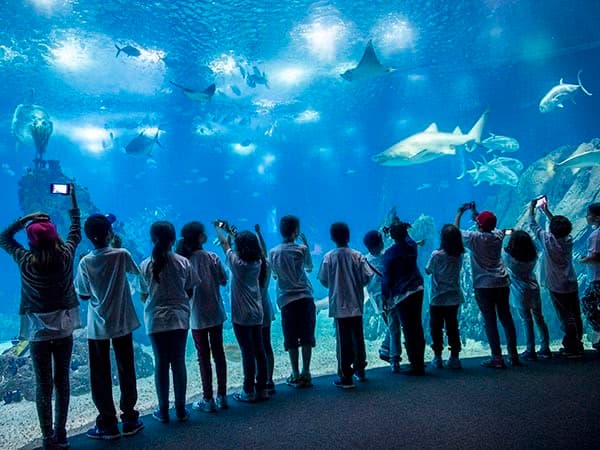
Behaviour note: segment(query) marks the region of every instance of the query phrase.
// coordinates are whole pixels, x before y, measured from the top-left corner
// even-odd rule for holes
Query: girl
[[[70,213],[71,224],[66,243],[61,240],[54,225],[47,214],[39,212],[20,218],[0,234],[0,246],[16,260],[21,274],[21,300],[19,313],[21,317],[20,339],[30,340],[30,350],[36,385],[36,406],[45,449],[70,447],[66,435],[66,425],[70,394],[69,370],[73,345],[72,330],[81,327],[79,305],[73,285],[73,261],[76,248],[81,240],[80,213],[76,202],[75,186],[71,185],[71,207]],[[26,231],[30,249],[26,249],[14,239],[14,235],[24,227]],[[52,396],[55,389],[55,426],[53,431]]]
[[[462,240],[462,236],[459,229],[453,225],[447,224],[442,227],[440,249],[433,252],[425,269],[426,273],[432,276],[431,285],[430,308],[430,330],[432,341],[432,348],[435,355],[431,365],[436,368],[443,368],[442,351],[444,346],[443,329],[445,324],[451,355],[447,362],[447,368],[460,369],[461,365],[459,355],[461,348],[461,342],[458,321],[458,313],[460,305],[464,302],[463,294],[460,285],[460,273],[462,265],[462,256],[465,251]]]
[[[537,251],[532,239],[526,231],[516,230],[511,234],[508,244],[505,248],[504,259],[510,275],[511,281],[510,289],[514,303],[523,322],[527,341],[527,349],[521,356],[526,360],[536,361],[538,357],[546,359],[552,356],[549,346],[549,332],[543,316],[539,284],[533,272],[537,261]],[[541,336],[541,346],[540,351],[536,353],[535,346],[535,339],[533,325],[534,318]]]
[[[224,234],[223,229],[227,230],[230,236],[233,234],[225,222],[216,222],[215,226],[220,243],[227,257],[227,263],[232,273],[231,288],[231,303],[233,328],[241,350],[244,378],[242,391],[234,394],[233,398],[238,401],[247,402],[253,402],[257,400],[266,400],[270,397],[266,389],[267,379],[267,363],[262,336],[263,310],[260,292],[259,278],[267,276],[261,269],[261,251],[257,237],[249,231],[238,232],[234,237],[235,251],[232,250],[228,239]]]
[[[185,350],[189,325],[190,311],[189,300],[193,293],[193,289],[200,281],[195,271],[187,259],[172,252],[171,249],[176,239],[175,230],[171,222],[155,222],[151,227],[150,234],[154,245],[152,256],[143,261],[140,268],[140,285],[141,299],[144,304],[144,317],[146,329],[152,344],[155,361],[155,382],[158,400],[158,409],[153,412],[153,418],[164,423],[169,422],[169,369],[172,369],[175,400],[176,416],[179,421],[186,421],[189,417],[189,411],[185,408],[187,377],[185,361]]]
[[[223,266],[218,256],[214,253],[202,249],[207,240],[204,225],[198,222],[190,222],[182,228],[181,233],[182,239],[178,242],[177,253],[189,259],[191,264],[199,275],[201,282],[194,290],[191,305],[191,322],[192,334],[197,352],[203,391],[203,400],[193,404],[193,408],[207,412],[215,412],[218,408],[227,409],[227,374],[226,361],[223,344],[223,327],[226,317],[223,301],[220,292],[220,286],[226,286],[227,277]],[[213,357],[217,376],[217,390],[216,403],[213,397],[211,352]]]

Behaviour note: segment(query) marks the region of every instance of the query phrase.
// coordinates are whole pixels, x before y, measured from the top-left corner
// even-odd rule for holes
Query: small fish
[[[159,132],[157,129],[155,136],[151,138],[145,135],[143,131],[136,137],[129,142],[125,148],[125,153],[132,155],[144,155],[151,156],[154,145],[155,144],[162,146],[158,140]]]
[[[269,88],[268,80],[265,72],[260,72],[257,66],[253,66],[253,73],[246,76],[246,83],[249,87],[254,88],[259,84],[263,85],[268,88]]]
[[[236,85],[230,85],[230,89],[235,95],[240,96],[241,96],[241,92],[240,88]]]
[[[202,91],[197,91],[187,88],[172,81],[170,81],[171,84],[178,88],[183,90],[184,95],[193,101],[203,103],[209,102],[215,93],[216,91],[216,86],[214,83],[210,85]]]
[[[130,45],[126,45],[125,47],[119,47],[119,46],[115,44],[116,50],[117,48],[116,59],[122,51],[124,53],[128,56],[131,57],[139,57],[141,54],[140,50]]]
[[[564,108],[564,101],[571,100],[574,102],[573,98],[578,90],[581,89],[586,95],[591,96],[592,94],[583,87],[580,77],[582,71],[580,70],[577,75],[578,84],[571,84],[563,83],[563,79],[561,77],[559,84],[553,87],[541,100],[539,104],[539,109],[541,113],[547,113],[557,108]]]
[[[418,191],[419,191],[431,188],[432,186],[432,184],[430,183],[424,183],[420,185],[415,189]]]

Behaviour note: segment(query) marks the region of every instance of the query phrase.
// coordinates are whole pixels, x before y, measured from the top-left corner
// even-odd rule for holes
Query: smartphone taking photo
[[[503,230],[505,235],[506,236],[510,236],[512,234],[513,230],[514,229],[505,229]]]
[[[71,191],[71,185],[69,184],[53,183],[50,186],[50,193],[53,194],[66,195],[70,195]]]
[[[535,199],[536,201],[536,208],[540,208],[546,205],[547,203],[547,199],[546,195],[541,195]]]

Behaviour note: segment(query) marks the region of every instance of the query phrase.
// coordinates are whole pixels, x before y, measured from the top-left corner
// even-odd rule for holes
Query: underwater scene
[[[551,210],[572,220],[575,260],[585,255],[591,230],[586,221],[586,206],[600,200],[600,33],[600,1],[464,0],[373,0],[273,1],[3,0],[0,34],[0,177],[2,230],[24,214],[48,212],[62,237],[68,233],[70,198],[50,192],[51,183],[75,183],[83,221],[92,213],[115,215],[114,230],[138,264],[152,253],[149,226],[160,220],[172,221],[178,234],[185,222],[201,221],[209,232],[206,248],[225,260],[212,225],[217,219],[251,232],[259,225],[269,250],[280,243],[279,220],[288,213],[298,216],[316,269],[309,275],[318,309],[312,376],[337,372],[335,327],[327,312],[327,290],[316,277],[323,255],[335,247],[328,230],[333,222],[344,221],[351,229],[350,247],[367,254],[362,237],[370,230],[383,230],[395,216],[412,225],[408,233],[419,245],[418,265],[426,280],[423,321],[427,345],[426,362],[432,358],[428,311],[429,279],[423,271],[432,252],[439,247],[441,226],[453,222],[458,208],[469,201],[496,214],[499,229],[527,229],[527,208],[532,199],[545,195]],[[2,251],[0,263],[0,448],[17,448],[40,438],[28,341],[19,341],[20,274],[12,258]],[[73,432],[94,422],[97,412],[90,396],[87,333],[77,329],[70,369],[72,395],[67,428]],[[464,357],[489,354],[482,317],[474,298],[469,261],[465,257],[461,278],[465,301],[459,312]],[[140,411],[147,412],[156,406],[151,345],[143,326],[134,333]],[[387,327],[367,297],[363,318],[369,368],[387,365],[377,354]],[[240,350],[228,319],[223,330],[230,391],[239,389],[243,379]],[[272,328],[276,383],[290,375],[289,359],[283,347],[280,314],[278,310]],[[196,351],[190,334],[187,345],[188,401],[199,400],[201,386]],[[560,324],[546,289],[542,289],[542,302],[553,348],[560,346]],[[132,277],[130,283],[138,316],[143,317],[138,281]],[[525,346],[524,326],[515,310],[519,349]],[[77,250],[76,260],[94,248],[85,235]],[[581,292],[588,282],[585,267],[575,264]],[[584,320],[584,346],[598,340]],[[221,290],[230,317],[229,285]],[[270,280],[270,297],[275,304],[275,280]],[[87,302],[81,302],[82,319],[86,317]],[[465,216],[463,229],[475,224]],[[16,238],[27,247],[24,232]]]

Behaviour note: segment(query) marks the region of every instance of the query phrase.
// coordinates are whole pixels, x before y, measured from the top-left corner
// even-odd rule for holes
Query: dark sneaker
[[[273,381],[271,381],[266,384],[266,388],[269,394],[269,395],[273,395],[277,392],[276,391],[275,385]]]
[[[264,401],[269,400],[270,397],[268,392],[267,389],[261,389],[256,391],[255,397],[257,401]]]
[[[538,360],[538,356],[536,352],[535,351],[531,351],[527,350],[520,354],[522,359],[526,360],[527,361],[536,361]]]
[[[168,423],[170,420],[168,412],[164,413],[158,409],[152,412],[152,418],[162,423]]]
[[[462,369],[462,365],[460,360],[458,356],[450,356],[446,363],[446,368],[457,370]]]
[[[286,384],[291,387],[297,388],[300,382],[300,375],[296,375],[292,374],[286,380]]]
[[[437,369],[441,369],[444,367],[442,357],[437,355],[432,359],[431,364],[432,367]]]
[[[354,378],[358,381],[362,383],[362,382],[366,382],[367,380],[366,374],[364,369],[356,369],[354,372]]]
[[[67,439],[67,435],[66,430],[62,429],[64,430],[56,430],[54,431],[54,435],[55,441],[57,448],[66,449],[70,447],[70,444]]]
[[[117,424],[105,429],[101,429],[98,427],[90,428],[85,435],[89,438],[94,439],[111,440],[120,438],[121,434],[119,430]]]
[[[300,388],[308,388],[313,386],[312,379],[312,377],[310,373],[302,373],[298,378],[298,382],[297,387]]]
[[[488,360],[481,363],[481,366],[487,368],[499,369],[503,369],[507,367],[506,366],[503,358],[501,357],[493,357]]]
[[[224,395],[217,395],[216,402],[217,407],[222,410],[225,410],[229,408],[228,403],[227,397]]]
[[[254,392],[252,392],[248,393],[243,390],[233,394],[233,396],[234,400],[242,402],[251,403],[255,402],[256,401],[256,397]]]
[[[559,356],[562,357],[570,359],[579,359],[583,358],[584,354],[583,350],[574,350],[563,348],[562,347],[559,351]]]
[[[52,436],[44,438],[43,439],[43,443],[42,448],[45,450],[55,450],[58,448],[56,438],[53,434]]]
[[[144,423],[140,420],[138,419],[137,421],[133,422],[123,422],[122,427],[122,435],[125,436],[132,436],[136,434],[141,431],[144,427]]]
[[[538,359],[550,359],[554,356],[549,348],[546,349],[543,349],[537,352],[537,355]]]
[[[203,399],[202,401],[196,402],[192,404],[192,409],[196,410],[200,410],[208,413],[212,413],[217,411],[216,403],[215,403],[214,399],[210,398],[212,399]]]
[[[177,420],[180,422],[184,422],[188,420],[190,416],[190,413],[188,409],[184,407],[183,409],[179,409],[176,413]]]
[[[391,369],[392,373],[399,373],[401,370],[400,366],[400,362],[398,361],[393,361],[391,364]]]
[[[524,366],[522,362],[520,360],[518,355],[515,355],[510,358],[510,365],[513,367],[522,367]],[[536,359],[537,361],[537,356]]]
[[[351,389],[355,388],[355,386],[351,378],[350,379],[339,377],[332,383],[336,386],[342,389]]]

